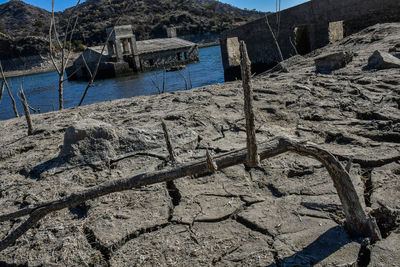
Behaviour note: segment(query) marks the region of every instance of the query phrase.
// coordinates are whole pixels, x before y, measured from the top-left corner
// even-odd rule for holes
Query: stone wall
[[[275,33],[285,59],[295,55],[298,50],[308,52],[326,45],[330,42],[330,36],[335,35],[334,41],[338,40],[337,36],[341,31],[337,28],[339,24],[329,24],[335,22],[342,21],[344,36],[352,34],[377,23],[392,22],[396,22],[400,21],[400,0],[313,0],[268,16],[249,23],[235,29],[223,32],[220,37],[222,57],[225,74],[225,80],[233,80],[240,77],[237,67],[239,66],[230,64],[229,51],[227,39],[233,37],[238,37],[239,40],[244,40],[247,44],[249,56],[252,62],[253,71],[258,73],[266,70],[277,64],[280,60],[279,54],[268,24]],[[329,29],[334,29],[335,33],[331,31],[330,33]]]

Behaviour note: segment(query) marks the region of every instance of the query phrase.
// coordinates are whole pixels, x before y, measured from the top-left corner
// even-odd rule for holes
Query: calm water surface
[[[141,73],[125,77],[97,81],[94,87],[91,87],[85,99],[84,104],[88,104],[105,101],[136,96],[154,94],[158,92],[156,88],[153,84],[152,79],[162,88],[162,71],[155,71],[151,72]],[[17,96],[16,96],[22,82],[24,87],[24,91],[30,105],[35,108],[40,107],[42,113],[52,111],[53,107],[58,108],[58,77],[56,72],[51,72],[20,77],[9,78],[8,82],[16,100],[19,113],[23,115],[23,109]],[[190,88],[189,75],[193,87],[198,87],[211,84],[223,82],[224,81],[221,55],[219,46],[199,49],[200,62],[188,65],[186,69],[180,72],[186,76]],[[77,106],[82,96],[87,84],[86,82],[68,81],[64,84],[64,104],[65,108],[73,107]],[[185,82],[181,75],[177,72],[166,72],[166,91],[170,91],[185,90]],[[0,120],[6,120],[14,117],[11,104],[11,100],[5,91],[0,106]]]

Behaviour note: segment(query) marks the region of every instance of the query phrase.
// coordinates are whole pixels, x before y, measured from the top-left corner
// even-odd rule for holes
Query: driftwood
[[[128,190],[158,183],[171,181],[188,176],[199,175],[209,173],[210,167],[207,160],[202,160],[194,162],[182,164],[172,168],[164,170],[145,173],[128,178],[116,180],[108,181],[96,186],[57,200],[26,207],[20,210],[0,216],[0,222],[6,221],[29,215],[29,218],[0,242],[0,252],[8,247],[49,213],[70,207],[74,207],[86,201],[117,192]],[[273,157],[288,152],[294,152],[306,156],[312,156],[324,165],[332,179],[342,204],[346,219],[346,225],[349,232],[358,236],[369,237],[374,241],[381,239],[380,233],[375,221],[370,215],[365,212],[348,173],[343,166],[332,154],[315,144],[287,137],[277,137],[259,145],[259,155],[261,160]],[[247,149],[243,149],[217,156],[213,160],[219,170],[232,166],[246,163],[248,155]]]
[[[246,45],[242,40],[240,44],[241,71],[242,81],[244,92],[244,107],[246,122],[247,146],[249,153],[248,163],[247,163],[249,167],[257,167],[259,164],[259,158],[257,150],[256,136],[255,129],[255,117],[253,107],[253,91],[251,79],[251,64],[250,60],[248,56]]]
[[[32,135],[34,133],[33,128],[32,120],[30,115],[29,106],[22,87],[21,85],[20,95],[21,97],[21,101],[24,109],[25,115],[27,121],[28,129],[28,135]]]
[[[16,102],[12,94],[8,84],[7,80],[5,76],[1,62],[0,63],[0,73],[2,77],[3,83],[2,88],[4,84],[7,89],[8,94],[12,102],[12,105],[15,116],[16,117],[18,118],[19,116],[16,105]],[[3,87],[2,90],[4,90]]]

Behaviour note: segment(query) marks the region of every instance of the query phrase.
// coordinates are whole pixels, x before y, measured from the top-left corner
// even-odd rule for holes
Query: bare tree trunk
[[[27,121],[28,129],[28,135],[32,135],[34,133],[33,128],[33,126],[30,114],[29,107],[28,103],[23,90],[22,85],[21,87],[20,94],[21,98],[22,102],[21,100],[25,113],[25,116]]]
[[[64,107],[63,102],[63,93],[64,85],[63,87],[64,79],[63,81],[64,77],[64,73],[62,70],[60,74],[59,85],[59,108],[61,111]]]
[[[253,91],[251,79],[251,63],[248,57],[246,45],[244,41],[240,41],[241,68],[242,83],[244,91],[244,109],[246,121],[247,145],[249,158],[247,163],[249,167],[257,167],[259,164],[258,148],[257,147],[255,129],[255,118],[253,106]]]
[[[7,89],[8,94],[12,102],[12,105],[15,117],[19,117],[18,111],[16,106],[16,102],[12,94],[8,84],[7,80],[5,76],[1,62],[0,63],[0,72],[2,77],[3,83]]]
[[[172,181],[176,179],[188,176],[208,174],[210,170],[209,163],[205,160],[183,164],[170,169],[141,174],[128,178],[108,181],[80,192],[74,193],[69,196],[53,201],[43,203],[27,207],[12,213],[6,214],[0,216],[0,222],[6,221],[29,215],[28,219],[8,235],[5,239],[0,242],[0,252],[12,244],[21,236],[30,229],[35,226],[37,222],[50,213],[56,211],[69,207],[74,207],[86,201],[116,192],[120,192],[158,183]],[[301,140],[294,139],[287,137],[277,137],[259,145],[260,149],[260,156],[261,160],[273,157],[290,151],[305,156],[312,156],[323,164],[327,168],[328,172],[332,179],[342,204],[346,219],[346,225],[348,230],[354,235],[371,238],[373,242],[381,239],[381,235],[375,221],[369,214],[365,212],[352,182],[349,174],[342,165],[332,154],[315,144]],[[240,164],[246,163],[248,156],[247,149],[243,149],[215,157],[214,161],[219,170]]]

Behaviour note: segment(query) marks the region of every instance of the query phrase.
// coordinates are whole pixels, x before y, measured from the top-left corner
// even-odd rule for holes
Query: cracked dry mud
[[[134,265],[189,266],[351,266],[399,266],[400,202],[400,71],[393,69],[379,71],[365,69],[368,57],[376,49],[387,50],[399,42],[400,24],[382,24],[371,28],[314,52],[306,57],[295,57],[287,61],[291,73],[270,73],[254,77],[257,136],[259,142],[281,134],[295,135],[323,146],[345,163],[349,157],[353,158],[352,179],[363,202],[376,218],[384,237],[382,241],[369,245],[357,238],[349,237],[343,227],[344,218],[340,202],[327,171],[314,159],[292,154],[285,154],[263,162],[259,168],[248,170],[241,164],[204,177],[186,177],[168,185],[160,184],[105,196],[76,207],[52,213],[0,254],[0,266],[130,266]],[[206,148],[215,155],[245,146],[245,127],[241,82],[230,82],[179,92],[106,102],[68,110],[32,116],[36,132],[34,136],[27,136],[24,118],[0,122],[0,213],[10,212],[29,205],[58,198],[111,179],[116,179],[168,167],[168,155],[161,126],[161,119],[166,120],[177,155],[181,163],[205,158]],[[59,158],[65,131],[69,126],[87,119],[102,121],[115,133],[114,139],[78,144],[69,160]],[[349,65],[330,74],[316,74],[312,59],[320,54],[342,48],[358,53]],[[22,218],[1,224],[0,239],[22,222]]]

